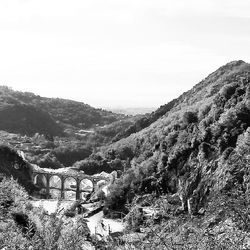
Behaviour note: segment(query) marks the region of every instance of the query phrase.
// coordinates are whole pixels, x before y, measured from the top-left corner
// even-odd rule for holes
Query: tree
[[[198,120],[197,114],[195,112],[187,111],[189,112],[185,112],[183,116],[183,123],[187,125],[192,123],[196,123]]]

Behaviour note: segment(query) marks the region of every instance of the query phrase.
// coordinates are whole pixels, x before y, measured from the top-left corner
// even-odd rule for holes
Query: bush
[[[138,227],[142,226],[145,219],[144,217],[143,219],[143,209],[138,207],[134,207],[125,218],[125,220],[127,224],[127,229],[138,232],[140,231],[140,228]]]
[[[79,170],[84,171],[85,174],[92,175],[104,171],[109,173],[113,171],[115,169],[112,169],[108,163],[104,160],[100,161],[93,159],[89,158],[81,161],[76,162],[73,166],[75,168]]]
[[[37,162],[36,163],[40,166],[38,167],[44,168],[48,168],[55,169],[62,168],[64,167],[52,153],[48,153],[42,156],[36,157],[34,157],[39,159],[35,161]],[[34,162],[34,159],[33,160]]]
[[[9,214],[15,210],[13,209],[20,210],[21,210],[27,202],[28,200],[28,195],[24,188],[20,185],[19,185],[17,181],[12,178],[10,179],[4,178],[0,183],[0,214],[5,214],[5,215]]]
[[[230,83],[232,84],[225,85],[220,91],[221,96],[225,98],[225,99],[229,99],[234,93],[237,87],[237,83]]]
[[[24,218],[29,219],[28,224],[30,225],[25,228],[20,227],[12,220],[10,219],[3,223],[0,222],[0,247],[4,249],[12,249],[14,250],[21,249],[42,250],[40,249],[49,250],[76,250],[89,249],[85,246],[94,246],[88,241],[91,241],[90,234],[86,221],[81,217],[77,217],[75,221],[66,220],[61,216],[59,214],[59,208],[54,214],[48,215],[41,211],[37,212],[33,211],[29,213],[29,216],[25,215]],[[29,223],[29,222],[33,220],[37,222],[36,228],[34,230],[34,223]]]
[[[177,141],[178,135],[179,133],[176,131],[172,131],[174,132],[169,133],[165,140],[167,141],[167,144],[168,148],[172,148]]]
[[[199,110],[198,118],[199,116],[199,120],[201,120],[206,117],[211,109],[211,105],[207,105],[203,107]]]
[[[88,157],[92,153],[92,149],[86,146],[79,145],[75,144],[77,145],[72,144],[74,145],[67,145],[66,147],[62,146],[59,147],[53,150],[53,152],[56,157],[63,165],[67,167],[71,166],[76,162],[82,160],[83,160]]]
[[[183,123],[186,125],[193,123],[196,123],[198,120],[197,113],[189,111],[187,112],[185,112],[183,116]]]

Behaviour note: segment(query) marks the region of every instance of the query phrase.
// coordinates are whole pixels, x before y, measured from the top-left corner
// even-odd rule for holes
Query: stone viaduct
[[[109,183],[111,179],[106,177],[98,176],[92,176],[77,172],[75,173],[50,172],[41,169],[37,170],[33,170],[33,183],[37,185],[42,188],[45,193],[45,197],[47,198],[51,197],[52,190],[56,190],[61,194],[56,198],[64,199],[67,192],[75,192],[75,199],[80,200],[84,198],[83,193],[92,194],[100,188],[99,183],[102,183],[102,185],[105,183]]]

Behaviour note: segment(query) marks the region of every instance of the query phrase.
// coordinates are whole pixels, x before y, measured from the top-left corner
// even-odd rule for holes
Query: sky
[[[66,98],[84,102],[96,107],[157,107],[164,104],[188,90],[219,67],[233,60],[243,60],[250,63],[250,0],[244,0],[87,0],[0,0],[0,85],[7,85],[16,90],[31,92],[42,96]]]

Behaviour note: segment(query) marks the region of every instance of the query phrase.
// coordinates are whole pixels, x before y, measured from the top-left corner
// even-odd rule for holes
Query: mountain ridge
[[[69,127],[74,127],[78,129],[87,129],[99,126],[103,126],[126,118],[126,115],[117,114],[100,109],[96,109],[87,104],[80,102],[59,98],[52,98],[42,97],[29,92],[25,92],[15,91],[6,86],[0,86],[0,115],[2,122],[0,129],[12,132],[26,133],[30,135],[36,132],[41,133],[48,133],[52,135],[63,135],[63,130]],[[33,110],[32,114],[26,116],[26,120],[29,116],[32,121],[32,117],[37,113],[37,115],[41,114],[42,123],[48,123],[47,129],[42,130],[36,123],[30,131],[27,127],[28,124],[21,118],[15,122],[14,117],[18,117],[18,109],[24,112],[24,108]],[[46,120],[42,120],[42,116],[46,116]],[[13,119],[9,119],[11,115]],[[7,111],[9,115],[6,115]]]
[[[199,101],[204,101],[204,96],[208,101],[207,105],[212,102],[211,96],[218,92],[218,88],[219,89],[223,86],[226,81],[227,83],[227,77],[229,78],[233,75],[235,70],[242,71],[244,72],[244,67],[250,69],[250,64],[246,63],[241,60],[237,61],[233,61],[217,69],[217,70],[210,74],[203,80],[197,84],[190,90],[183,93],[178,98],[174,99],[167,104],[163,105],[158,109],[149,115],[153,116],[163,107],[163,111],[161,115],[146,127],[138,130],[139,134],[144,129],[148,130],[150,126],[155,126],[155,122],[159,119],[164,119],[164,116],[167,116],[169,111],[173,111],[178,113],[182,108],[184,102],[186,104],[188,97],[186,96],[191,95],[193,99],[192,103]],[[132,138],[134,133],[130,133],[126,138],[120,138],[126,140],[131,137]],[[222,82],[216,83],[222,76],[226,78]],[[213,87],[207,90],[208,85],[208,81]],[[201,90],[202,92],[198,97],[194,95]],[[224,72],[226,69],[230,72],[228,76],[223,76],[228,72]],[[164,110],[165,106],[170,106],[170,109]],[[190,99],[188,104],[190,107]],[[203,87],[206,87],[205,92]],[[187,107],[183,108],[187,110]],[[120,143],[119,141],[116,143]],[[113,145],[115,145],[115,141]],[[213,79],[216,78],[216,82],[215,79]],[[188,108],[191,109],[191,107]]]
[[[135,128],[135,133],[127,133],[128,137],[123,138],[94,152],[89,158],[74,164],[75,169],[82,170],[89,174],[93,174],[97,171],[112,171],[117,169],[118,177],[109,189],[109,194],[105,199],[103,214],[107,217],[114,218],[123,215],[126,222],[128,235],[116,236],[115,240],[121,242],[126,247],[128,243],[133,249],[163,249],[169,246],[169,249],[242,249],[249,249],[249,231],[250,157],[250,65],[242,61],[234,61],[221,67],[196,85],[191,89],[169,103],[164,105],[141,126]],[[2,147],[3,154],[9,154],[14,153],[11,158],[3,157],[5,165],[3,170],[9,172],[12,168],[18,172],[19,167],[16,163],[16,154],[12,150]],[[127,240],[136,231],[136,240],[131,239]]]
[[[219,78],[228,71],[233,71],[235,68],[246,67],[249,65],[242,60],[236,60],[238,61],[233,61],[226,64],[219,68],[215,71],[210,74],[203,80],[196,84],[193,88],[188,91],[185,92],[178,97],[170,101],[166,104],[161,106],[153,112],[149,114],[147,114],[143,117],[141,119],[137,120],[135,124],[130,126],[124,131],[123,131],[117,135],[116,136],[113,140],[113,142],[119,141],[120,139],[128,137],[130,135],[140,131],[145,128],[149,126],[163,116],[167,114],[170,110],[184,101],[188,94],[192,94],[192,95],[200,89],[201,89],[206,86],[208,79],[210,83],[212,81],[213,81],[215,77]],[[213,91],[216,92],[216,88],[213,90],[211,90],[211,96],[213,93]],[[230,73],[233,74],[233,72]]]
[[[242,61],[233,61],[221,67],[175,100],[172,107],[155,121],[143,129],[107,146],[102,147],[100,152],[90,157],[92,166],[97,166],[103,162],[109,162],[119,169],[126,169],[120,180],[113,187],[109,200],[106,205],[107,209],[126,211],[124,207],[126,201],[133,200],[134,196],[146,194],[154,192],[159,195],[165,193],[178,196],[184,210],[192,214],[197,214],[199,210],[207,206],[207,200],[212,198],[209,193],[215,193],[234,188],[234,183],[247,185],[248,181],[242,177],[247,175],[246,170],[243,164],[250,156],[249,142],[250,138],[249,128],[250,124],[250,65]],[[88,165],[86,161],[78,168],[84,170]]]

